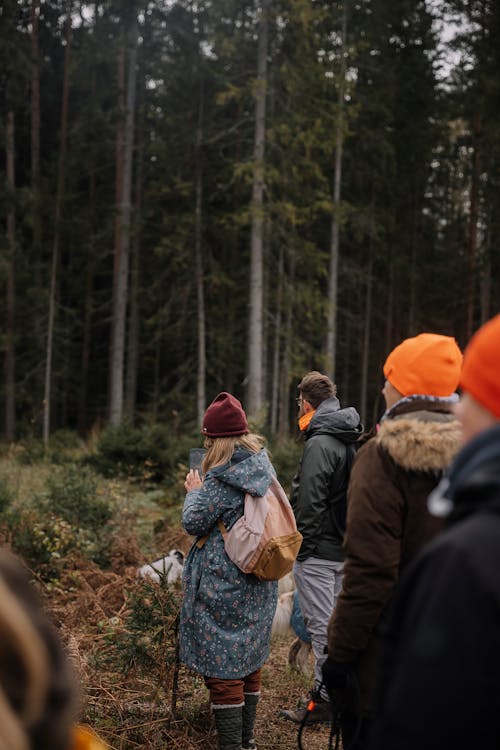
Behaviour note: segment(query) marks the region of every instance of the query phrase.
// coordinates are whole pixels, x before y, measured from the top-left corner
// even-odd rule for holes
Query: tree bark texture
[[[89,370],[92,335],[92,329],[95,263],[96,263],[95,251],[96,213],[96,168],[95,149],[91,147],[90,160],[89,189],[89,201],[90,217],[88,250],[84,305],[83,328],[83,337],[81,359],[80,396],[78,414],[78,431],[83,435],[87,428],[87,405]]]
[[[125,343],[126,325],[131,217],[131,193],[136,87],[136,65],[138,34],[137,16],[134,16],[128,39],[129,52],[126,101],[121,204],[118,210],[120,231],[114,270],[114,290],[112,320],[112,335],[110,365],[110,425],[115,426],[121,423],[123,416],[124,392]]]
[[[139,125],[138,129],[135,189],[135,214],[130,283],[130,301],[129,324],[127,352],[125,405],[126,416],[130,419],[134,417],[136,406],[140,343],[140,300],[141,278],[142,220],[143,183],[144,173],[143,165],[144,151],[144,107],[141,105]]]
[[[32,0],[31,5],[31,127],[30,137],[31,157],[31,184],[33,213],[32,224],[32,256],[31,261],[36,288],[42,290],[45,285],[43,281],[42,234],[41,200],[40,191],[40,123],[41,119],[40,110],[41,106],[40,95],[40,71],[39,26],[40,0]],[[43,343],[45,335],[43,328],[43,320],[45,316],[45,308],[44,298],[41,294],[37,297],[41,300],[36,303],[36,309],[33,313],[33,323],[37,341],[39,341],[40,362],[43,363],[44,355],[44,347]],[[35,387],[38,399],[40,402],[44,386],[43,385],[43,366],[38,369],[35,381]]]
[[[283,244],[280,243],[277,272],[277,289],[275,318],[273,348],[273,360],[272,371],[271,394],[270,426],[272,435],[276,434],[278,423],[278,415],[280,367],[280,358],[282,330],[282,308],[283,286],[284,264],[284,251]]]
[[[263,0],[259,28],[256,103],[255,114],[254,165],[252,199],[252,210],[250,278],[250,296],[248,334],[248,400],[247,407],[250,416],[256,418],[263,408],[263,385],[264,379],[262,370],[263,352],[263,242],[264,176],[267,79],[268,23],[269,0]]]
[[[280,377],[280,390],[278,424],[278,438],[283,439],[289,435],[290,418],[290,383],[292,343],[294,311],[293,302],[294,297],[293,292],[295,280],[296,256],[295,250],[292,250],[290,258],[288,280],[284,281],[286,292],[284,296],[287,304],[286,313],[286,317],[282,355]]]
[[[59,251],[62,205],[64,197],[66,160],[68,108],[71,40],[72,24],[71,5],[68,12],[66,31],[66,43],[65,47],[60,138],[60,150],[59,155],[57,189],[55,203],[54,234],[53,239],[49,299],[49,309],[47,333],[45,379],[43,410],[43,442],[47,448],[50,432],[52,385],[53,346],[56,307],[56,296],[57,274],[59,262]]]
[[[371,322],[373,313],[372,306],[373,278],[373,255],[372,240],[370,236],[369,249],[369,256],[366,274],[365,309],[363,329],[363,343],[361,368],[360,411],[362,420],[366,423],[367,419],[368,378],[371,332]]]
[[[475,286],[476,272],[476,263],[478,235],[479,197],[479,183],[481,152],[479,139],[480,140],[481,125],[479,115],[475,115],[473,125],[473,146],[472,169],[470,193],[470,207],[467,255],[466,298],[466,341],[470,340],[474,329]]]
[[[204,95],[203,76],[200,76],[199,100],[198,105],[198,121],[196,133],[196,159],[195,212],[195,262],[197,305],[197,423],[201,426],[206,405],[206,389],[205,385],[206,373],[206,332],[204,286],[204,269],[202,239],[203,213],[203,150],[204,104]],[[199,49],[199,59],[201,60],[202,53]]]
[[[14,440],[15,436],[15,257],[16,251],[14,198],[15,184],[15,128],[14,111],[9,111],[7,115],[6,140],[6,161],[7,183],[10,193],[10,202],[7,214],[7,278],[6,301],[6,340],[5,363],[5,434],[8,441]]]
[[[342,15],[341,73],[338,92],[338,108],[337,119],[332,212],[329,271],[326,349],[327,373],[334,381],[336,376],[337,319],[338,276],[339,256],[340,249],[339,244],[339,237],[340,231],[339,220],[341,193],[343,145],[344,135],[344,112],[345,104],[344,99],[345,77],[345,50],[347,23],[346,8],[344,2]]]

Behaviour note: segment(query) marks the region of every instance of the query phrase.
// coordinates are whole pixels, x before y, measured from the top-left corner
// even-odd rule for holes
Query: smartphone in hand
[[[201,467],[202,463],[206,450],[202,448],[192,448],[189,452],[189,469],[197,470],[201,476],[202,472]]]

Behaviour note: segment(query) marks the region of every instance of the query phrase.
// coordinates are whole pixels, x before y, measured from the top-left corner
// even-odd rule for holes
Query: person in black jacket
[[[463,396],[455,411],[462,425],[465,443],[447,475],[429,498],[429,509],[437,515],[447,516],[448,528],[421,553],[401,579],[383,641],[379,686],[379,700],[371,743],[372,750],[439,750],[450,747],[454,750],[491,749],[500,747],[500,403],[500,314],[476,332],[465,352],[461,381]]]
[[[321,682],[321,666],[326,657],[324,653],[327,642],[327,626],[341,588],[344,554],[342,547],[345,527],[347,485],[354,452],[354,444],[363,432],[358,413],[353,407],[341,408],[336,395],[336,385],[324,374],[314,371],[305,375],[299,386],[299,428],[303,432],[305,443],[299,468],[292,485],[291,502],[303,540],[294,568],[294,575],[301,610],[311,638],[315,664],[315,689]],[[323,690],[315,708],[308,717],[308,721],[330,721],[331,713],[328,694]],[[282,715],[295,722],[303,721],[305,708],[282,711]]]

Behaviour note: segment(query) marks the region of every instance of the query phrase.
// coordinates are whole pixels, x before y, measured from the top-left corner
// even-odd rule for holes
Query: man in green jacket
[[[336,395],[336,386],[327,375],[314,371],[305,375],[298,387],[299,427],[304,436],[305,443],[299,468],[292,485],[291,502],[303,540],[294,568],[294,575],[300,605],[311,640],[315,663],[315,689],[321,684],[321,668],[327,643],[327,626],[341,588],[344,554],[342,549],[346,510],[346,495],[350,469],[355,451],[354,445],[363,431],[358,413],[353,407],[341,408]],[[330,721],[331,713],[328,694],[324,690],[308,718],[309,722]],[[299,723],[304,717],[305,709],[281,712],[285,717]]]

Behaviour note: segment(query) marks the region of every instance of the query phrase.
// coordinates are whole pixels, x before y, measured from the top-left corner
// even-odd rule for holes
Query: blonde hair
[[[20,564],[3,550],[0,554],[0,750],[30,750],[35,747],[39,749],[65,750],[69,745],[75,694],[73,679],[68,662],[56,635],[46,617],[36,594]]]
[[[252,453],[258,453],[263,447],[265,442],[263,436],[251,433],[235,437],[206,437],[204,443],[205,448],[207,449],[202,464],[202,471],[204,475],[212,468],[223,465],[230,460],[235,450],[240,447],[245,449]]]

